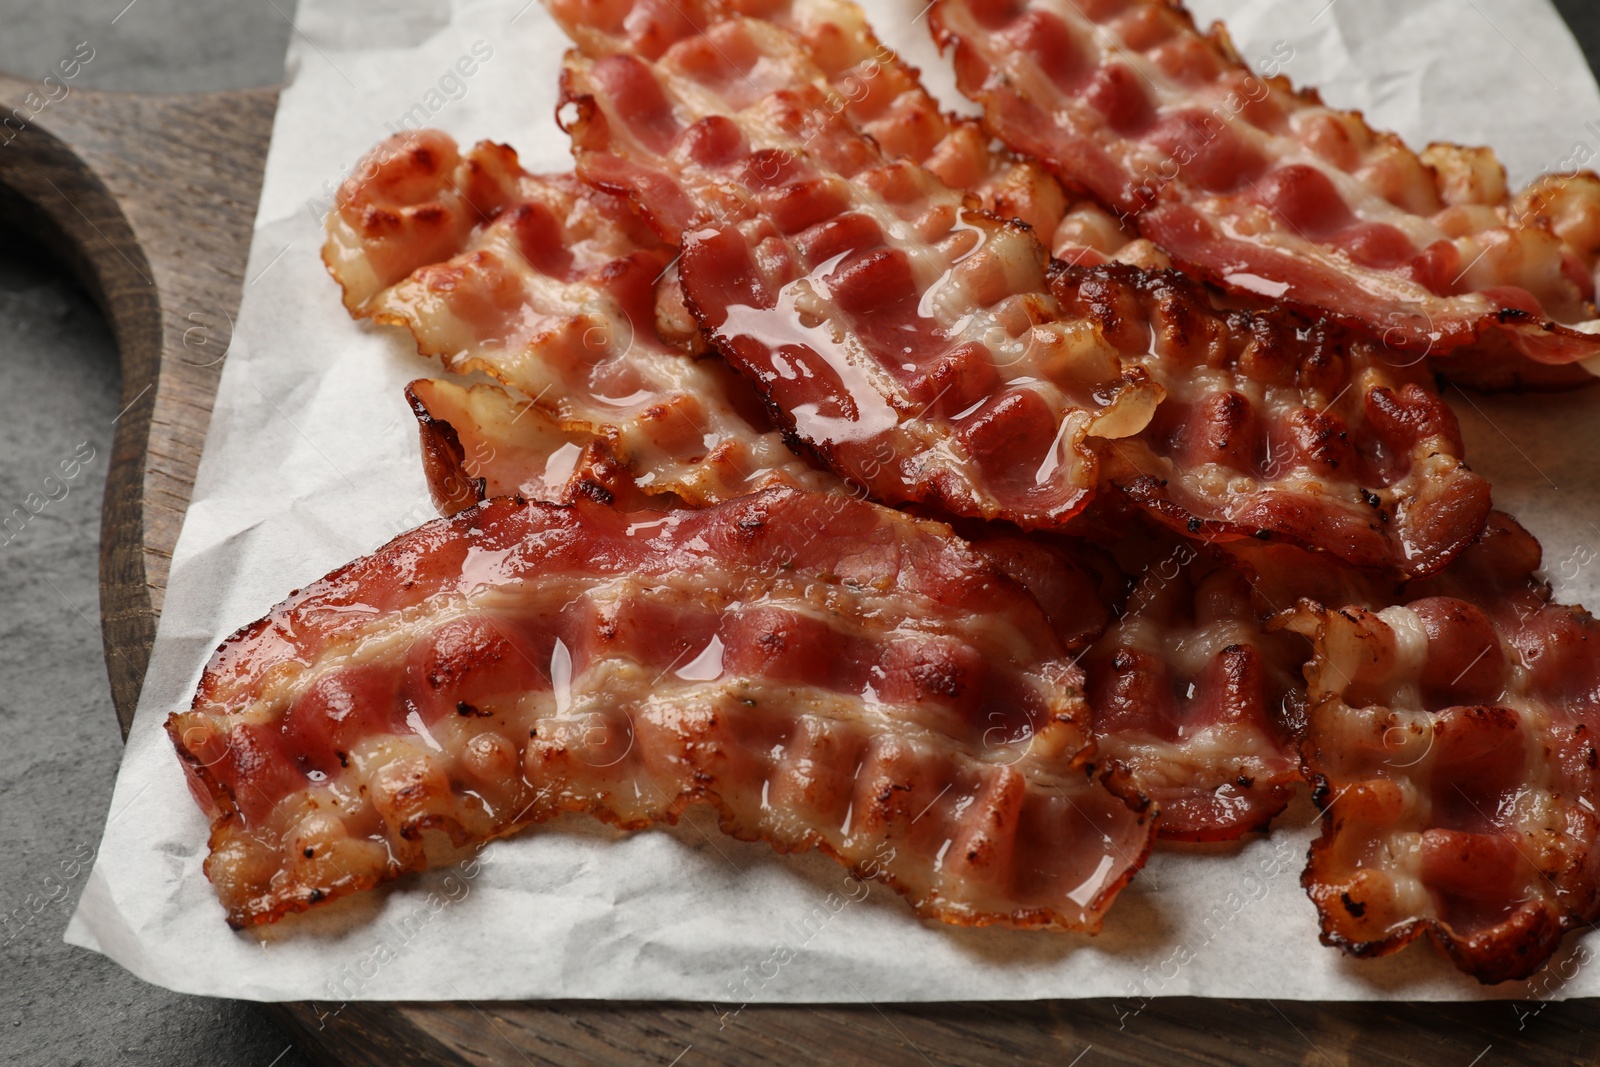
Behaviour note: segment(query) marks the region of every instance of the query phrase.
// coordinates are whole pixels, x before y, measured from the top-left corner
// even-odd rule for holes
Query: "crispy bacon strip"
[[[707,504],[775,483],[821,488],[834,480],[786,448],[744,383],[715,360],[696,360],[663,339],[657,316],[673,327],[672,307],[657,309],[656,286],[675,256],[619,200],[581,185],[573,176],[529,176],[509,148],[484,141],[462,156],[448,137],[431,129],[387,140],[341,190],[324,255],[353,315],[407,328],[422,351],[457,372],[483,371],[544,407],[561,431],[603,438],[646,492],[671,492],[686,500]]]
[[[1341,331],[1262,312],[1215,312],[1202,289],[1180,276],[1115,265],[1085,270],[1055,268],[1052,282],[1064,313],[1088,319],[1118,351],[1134,353],[1167,397],[1144,432],[1101,447],[1107,479],[1174,530],[1216,542],[1265,537],[1326,551],[1349,563],[1412,575],[1430,574],[1442,567],[1477,536],[1490,512],[1490,485],[1465,466],[1459,428],[1453,413],[1435,392],[1425,363],[1396,367],[1371,343],[1353,342]]]
[[[1484,537],[1442,575],[1412,585],[1393,600],[1372,599],[1334,611],[1306,600],[1285,621],[1314,640],[1317,652],[1307,672],[1311,706],[1304,758],[1326,816],[1303,881],[1322,918],[1322,940],[1361,957],[1392,953],[1426,933],[1465,971],[1488,983],[1527,976],[1544,964],[1565,931],[1600,917],[1599,765],[1594,736],[1600,721],[1600,627],[1584,609],[1551,604],[1548,586],[1533,576],[1541,561],[1538,543],[1506,516],[1497,515]]]
[[[1039,291],[1043,252],[1026,234],[956,205],[956,194],[923,170],[888,161],[841,116],[844,110],[789,33],[774,23],[713,14],[650,61],[575,10],[556,7],[574,37],[598,54],[568,58],[565,116],[584,178],[632,197],[670,240],[682,233],[686,295],[724,357],[753,377],[781,419],[845,475],[887,502],[927,501],[959,515],[1009,519],[1026,528],[1060,528],[1085,504],[1102,455],[1110,457],[1113,480],[1180,529],[1214,538],[1284,535],[1361,564],[1423,574],[1442,565],[1475,535],[1487,513],[1487,489],[1461,465],[1453,421],[1428,388],[1424,371],[1380,366],[1369,345],[1347,360],[1338,337],[1298,337],[1299,323],[1271,315],[1242,318],[1216,314],[1200,289],[1165,281],[1141,286],[1132,274],[1055,272],[1055,300]],[[1196,451],[1182,424],[1210,434],[1218,418],[1249,415],[1248,398],[1264,392],[1265,418],[1298,435],[1283,464],[1259,454],[1259,425],[1229,438],[1248,445],[1231,461]],[[1151,378],[1186,395],[1164,409],[1164,429],[1128,449],[1120,442],[1150,423]],[[1116,337],[1108,343],[1095,293],[1106,287],[1163,293],[1115,305]],[[1207,360],[1222,361],[1223,381],[1238,384],[1224,413],[1203,409],[1188,397],[1217,385]],[[1371,460],[1329,476],[1361,443]],[[1182,345],[1180,356],[1151,346],[1152,336]],[[1449,501],[1440,509],[1411,509],[1403,500]],[[1250,383],[1265,363],[1276,378]]]
[[[458,846],[499,836],[566,811],[584,811],[628,829],[675,820],[690,803],[712,804],[728,833],[790,851],[817,847],[896,886],[920,913],[950,922],[1091,931],[1149,848],[1150,816],[1084,772],[1090,746],[1081,680],[1035,603],[942,526],[839,495],[774,489],[704,510],[624,513],[586,501],[563,507],[501,498],[419,528],[309,587],[219,647],[190,708],[167,722],[200,800],[215,816],[207,870],[235,927],[264,923],[426,866],[425,831],[445,834]]]
[[[887,502],[929,501],[959,515],[1010,517],[1029,527],[1059,525],[1081,509],[1095,486],[1096,463],[1088,438],[1134,432],[1147,420],[1157,396],[1086,328],[1059,320],[1044,281],[1045,253],[1027,229],[964,207],[963,196],[908,160],[892,161],[850,124],[841,99],[792,34],[770,21],[718,16],[652,61],[624,50],[568,58],[563,113],[584,179],[631,196],[668,240],[683,236],[682,278],[691,305],[723,355],[755,379],[779,418],[844,474]],[[590,11],[558,8],[557,16],[582,20]],[[568,24],[579,39],[585,23]]]
[[[940,47],[952,47],[960,90],[984,105],[988,125],[1007,144],[1046,163],[1070,188],[1085,190],[1125,218],[1187,269],[1216,284],[1335,318],[1403,350],[1443,353],[1498,331],[1533,361],[1561,364],[1600,355],[1593,274],[1600,245],[1600,179],[1588,173],[1573,178],[1547,177],[1513,199],[1492,151],[1436,144],[1418,156],[1393,136],[1372,131],[1358,114],[1330,109],[1311,91],[1295,92],[1284,77],[1256,78],[1218,26],[1204,36],[1176,0],[938,0],[929,21]]]

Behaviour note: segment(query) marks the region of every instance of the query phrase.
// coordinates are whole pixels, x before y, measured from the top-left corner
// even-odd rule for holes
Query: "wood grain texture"
[[[139,96],[76,91],[34,113],[30,84],[0,75],[0,113],[28,116],[26,128],[0,132],[0,187],[0,216],[56,249],[102,308],[116,337],[122,370],[122,396],[104,501],[101,542],[102,635],[115,705],[125,734],[141,687],[162,602],[172,549],[186,510],[240,291],[277,92],[262,90],[195,96]]]
[[[729,1016],[732,1005],[597,1002],[280,1004],[263,1006],[318,1063],[373,1067],[421,1065],[800,1064],[1179,1064],[1473,1065],[1600,1062],[1600,1012],[1593,1003],[1355,1004],[1131,998],[1123,1001],[751,1007]],[[101,607],[108,669],[123,729],[131,721],[161,605],[170,557],[190,494],[240,288],[276,95],[269,90],[188,97],[135,97],[79,91],[44,110],[0,152],[0,218],[45,240],[76,272],[111,320],[122,358],[124,413],[119,418],[102,528]],[[0,115],[20,104],[29,86],[0,75]]]

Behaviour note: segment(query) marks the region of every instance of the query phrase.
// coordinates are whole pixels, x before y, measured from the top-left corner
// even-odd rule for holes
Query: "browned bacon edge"
[[[417,391],[418,383],[414,382],[407,386],[405,393],[408,404],[418,422],[420,448],[424,473],[434,504],[443,516],[454,515],[486,499],[484,477],[472,477],[466,466],[466,452],[457,429],[450,421],[435,417]]]
[[[570,503],[581,498],[630,510],[694,506],[667,490],[646,493],[638,484],[632,469],[616,457],[606,440],[580,430],[566,430],[530,401],[515,399],[496,386],[481,383],[467,387],[436,379],[419,379],[406,386],[407,401],[417,419],[424,472],[434,504],[443,516],[451,516],[492,497],[511,496],[552,503]]]

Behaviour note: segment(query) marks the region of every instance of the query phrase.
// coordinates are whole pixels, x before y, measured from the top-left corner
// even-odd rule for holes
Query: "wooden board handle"
[[[136,95],[77,90],[51,102],[36,84],[0,75],[0,114],[9,118],[0,131],[0,219],[38,239],[72,270],[109,319],[118,349],[123,383],[102,514],[100,569],[102,635],[115,709],[125,735],[140,691],[162,602],[172,552],[191,493],[224,355],[231,337],[277,98],[276,88],[192,95]]]

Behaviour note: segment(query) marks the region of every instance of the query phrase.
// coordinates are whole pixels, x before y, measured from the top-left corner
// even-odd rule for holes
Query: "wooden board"
[[[1594,1003],[1361,1004],[1175,999],[1144,1001],[1124,1001],[751,1007],[729,1017],[730,1005],[596,1002],[284,1004],[263,1007],[317,1063],[403,1067],[420,1064],[520,1065],[701,1064],[1125,1064],[1432,1064],[1480,1067],[1503,1063],[1600,1063],[1600,1011]],[[128,96],[77,91],[33,115],[28,84],[0,76],[0,114],[31,116],[28,128],[0,148],[0,219],[40,237],[68,263],[108,315],[121,353],[124,411],[118,420],[102,528],[101,603],[107,664],[119,718],[126,733],[147,663],[171,555],[190,492],[238,299],[276,96],[268,90],[196,96]]]

